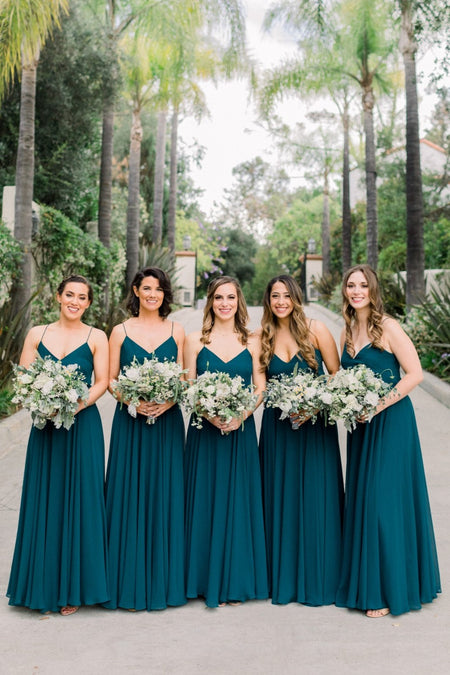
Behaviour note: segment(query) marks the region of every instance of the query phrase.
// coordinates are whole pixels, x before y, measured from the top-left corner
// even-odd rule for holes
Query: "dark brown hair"
[[[148,277],[152,277],[158,280],[160,286],[164,293],[163,301],[158,311],[160,316],[165,318],[170,314],[173,301],[173,293],[169,276],[162,270],[156,267],[147,267],[137,272],[131,284],[126,306],[131,315],[137,317],[140,310],[140,302],[134,291],[134,287],[138,290],[144,278]]]
[[[88,299],[91,304],[93,300],[93,291],[92,287],[90,283],[84,276],[80,275],[72,275],[62,280],[57,289],[58,296],[62,294],[65,288],[68,283],[81,283],[87,286],[88,290]]]

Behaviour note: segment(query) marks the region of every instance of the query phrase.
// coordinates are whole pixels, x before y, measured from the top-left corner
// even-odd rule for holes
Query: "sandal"
[[[367,610],[365,614],[366,614],[366,617],[371,618],[380,618],[388,615],[390,612],[389,608],[380,608],[382,609],[377,609]]]
[[[69,606],[65,606],[60,609],[60,614],[63,616],[68,616],[73,614],[77,612],[79,608],[78,606],[73,606],[67,605]]]

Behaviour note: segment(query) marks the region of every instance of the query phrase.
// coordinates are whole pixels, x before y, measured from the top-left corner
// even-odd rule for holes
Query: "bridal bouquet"
[[[181,398],[181,394],[185,383],[180,379],[184,371],[179,363],[165,359],[161,361],[156,358],[145,358],[141,364],[134,356],[131,364],[124,367],[112,385],[114,395],[122,401],[125,401],[128,407],[128,412],[132,417],[137,417],[137,408],[141,400],[163,403],[169,401],[178,402]],[[150,416],[145,420],[149,424],[155,423],[156,419]]]
[[[14,373],[13,384],[15,392],[12,402],[23,406],[31,412],[33,425],[40,429],[44,428],[49,419],[58,430],[62,426],[67,430],[72,426],[79,403],[79,400],[86,401],[88,397],[88,388],[84,376],[78,369],[78,364],[65,365],[59,360],[55,360],[50,357],[43,358],[38,355],[28,368],[22,366],[14,365]]]
[[[253,408],[258,397],[253,394],[253,386],[247,387],[241,375],[232,377],[228,374],[223,372],[212,372],[206,371],[198,377],[196,381],[183,392],[183,403],[188,413],[193,413],[192,425],[200,429],[202,428],[202,416],[211,417],[220,417],[224,422],[228,422],[233,418],[242,418],[245,411]],[[241,422],[243,429],[244,421]],[[222,434],[227,433],[221,430]]]
[[[292,414],[299,416],[301,420],[311,419],[313,423],[317,420],[317,416],[320,411],[327,408],[331,401],[331,396],[326,387],[326,376],[317,376],[311,372],[294,370],[293,374],[282,374],[269,379],[264,394],[265,407],[279,408],[281,411],[280,420],[286,419]],[[298,428],[298,423],[292,422],[293,428]]]
[[[347,369],[341,369],[329,381],[327,386],[332,398],[328,411],[328,419],[330,423],[334,423],[339,419],[343,420],[345,428],[350,431],[356,428],[358,418],[362,415],[367,415],[370,422],[378,405],[392,389],[392,385],[388,384],[379,375],[363,364]]]

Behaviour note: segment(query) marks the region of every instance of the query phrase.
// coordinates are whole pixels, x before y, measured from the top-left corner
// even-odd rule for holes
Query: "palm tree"
[[[0,6],[0,33],[2,37],[0,44],[0,100],[17,72],[21,74],[21,93],[19,138],[16,165],[15,217],[14,234],[17,240],[21,243],[23,255],[20,267],[20,279],[14,289],[14,306],[17,312],[25,306],[31,295],[32,277],[31,243],[32,227],[32,208],[34,173],[34,131],[36,84],[36,72],[42,47],[54,26],[59,26],[60,13],[68,11],[68,0],[37,0],[31,4],[28,0],[4,0]]]

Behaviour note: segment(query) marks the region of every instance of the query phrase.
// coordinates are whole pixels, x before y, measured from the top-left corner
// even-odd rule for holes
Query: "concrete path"
[[[190,601],[186,606],[158,612],[107,611],[101,608],[82,608],[73,617],[45,616],[26,609],[9,607],[5,596],[15,538],[26,444],[30,426],[28,414],[23,411],[0,423],[0,671],[1,675],[70,673],[83,675],[139,673],[190,675],[235,673],[268,675],[289,674],[319,675],[376,674],[447,675],[450,671],[450,597],[447,584],[450,568],[449,508],[450,504],[450,413],[440,400],[450,401],[450,387],[437,385],[434,397],[419,387],[411,394],[417,417],[428,481],[444,592],[436,601],[417,612],[375,620],[366,619],[361,612],[329,607],[312,608],[301,605],[274,606],[268,601],[251,601],[239,607],[207,610],[202,601]],[[309,305],[307,314],[326,322],[336,339],[340,332],[340,321],[326,309]],[[189,332],[200,328],[202,312],[182,309],[175,316]],[[114,403],[111,396],[105,395],[99,403],[105,430],[108,437]],[[261,313],[259,308],[251,308],[252,327],[258,326]],[[341,433],[343,459],[345,455],[345,439]]]

